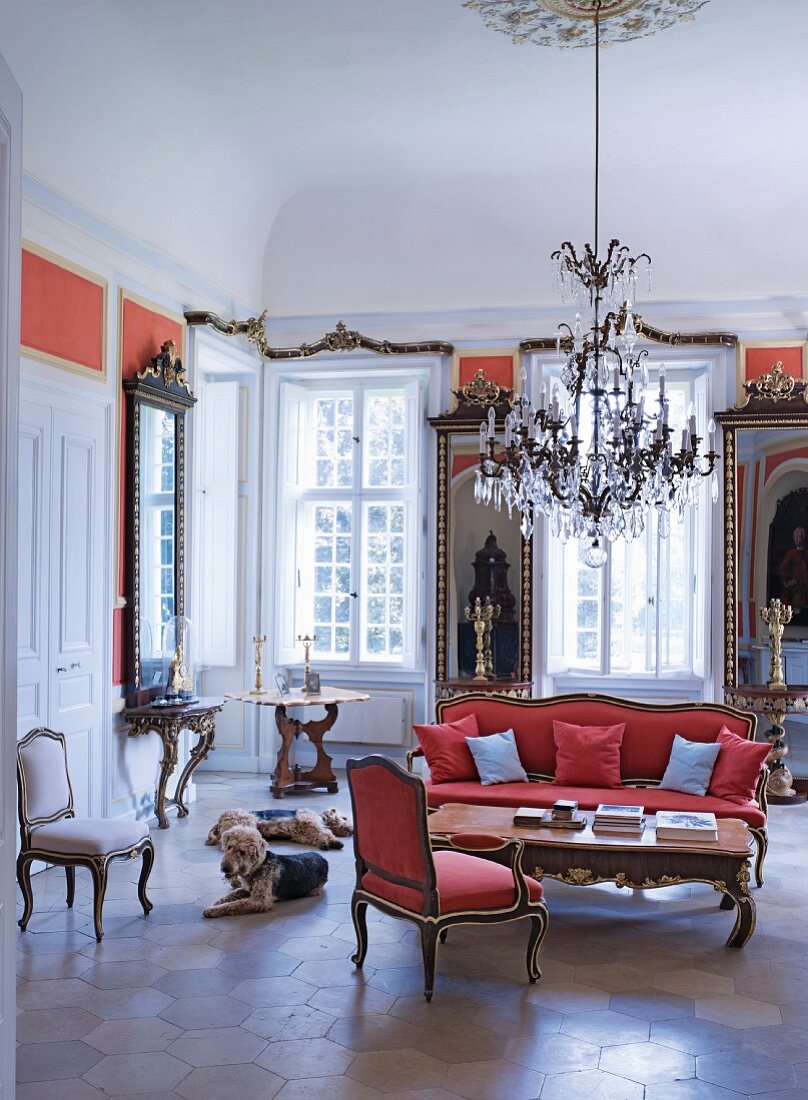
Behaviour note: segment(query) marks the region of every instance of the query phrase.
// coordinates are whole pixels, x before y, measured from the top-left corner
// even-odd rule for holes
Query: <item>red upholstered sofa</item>
[[[655,704],[627,701],[596,694],[570,694],[547,699],[519,699],[474,692],[437,702],[437,723],[453,722],[474,713],[481,736],[513,728],[520,759],[531,781],[484,786],[478,781],[426,782],[428,805],[434,808],[450,803],[550,807],[557,798],[576,799],[582,809],[595,809],[599,803],[621,804],[627,801],[626,787],[642,787],[642,795],[631,796],[632,801],[641,802],[649,814],[661,810],[693,810],[746,820],[756,840],[755,876],[759,887],[763,881],[762,869],[768,841],[766,827],[766,767],[762,767],[754,799],[744,803],[657,789],[668,762],[675,733],[693,741],[715,742],[722,726],[748,741],[755,738],[756,716],[716,703]],[[554,719],[585,726],[599,726],[626,723],[621,749],[622,788],[568,787],[553,783],[556,753],[553,726]],[[419,747],[408,754],[408,767],[423,752]]]

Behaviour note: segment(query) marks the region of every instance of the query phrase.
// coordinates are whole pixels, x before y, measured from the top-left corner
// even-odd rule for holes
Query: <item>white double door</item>
[[[77,814],[103,814],[104,751],[103,734],[105,655],[105,611],[109,589],[112,524],[107,523],[108,420],[106,407],[65,393],[55,394],[40,384],[34,388],[23,380],[20,397],[19,473],[18,642],[18,737],[37,726],[46,726],[66,734],[68,761]]]

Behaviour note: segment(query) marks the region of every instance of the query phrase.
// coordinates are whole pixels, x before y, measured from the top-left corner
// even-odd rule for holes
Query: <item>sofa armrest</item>
[[[411,773],[413,772],[413,762],[415,758],[424,756],[424,752],[419,746],[406,753],[406,761],[407,771]]]
[[[768,782],[770,775],[770,769],[767,763],[764,762],[759,775],[755,794],[755,798],[761,810],[768,816],[768,803],[767,798]]]

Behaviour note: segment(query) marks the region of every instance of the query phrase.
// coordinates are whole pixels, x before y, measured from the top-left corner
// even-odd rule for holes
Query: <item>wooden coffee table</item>
[[[515,808],[453,804],[447,804],[429,816],[429,828],[433,838],[458,833],[488,833],[504,838],[518,838],[524,841],[523,870],[536,879],[550,877],[577,887],[612,881],[616,886],[643,890],[694,882],[705,882],[724,895],[722,907],[736,906],[736,920],[726,946],[742,948],[755,930],[756,906],[749,890],[751,836],[745,821],[724,818],[718,822],[718,840],[714,842],[692,841],[656,841],[655,818],[649,814],[644,832],[638,837],[595,834],[592,830],[593,812],[584,812],[588,825],[579,831],[514,826]]]

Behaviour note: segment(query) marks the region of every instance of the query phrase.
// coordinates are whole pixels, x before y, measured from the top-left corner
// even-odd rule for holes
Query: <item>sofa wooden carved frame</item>
[[[585,702],[600,702],[642,712],[674,713],[702,708],[711,712],[726,713],[747,726],[746,740],[754,740],[758,720],[754,714],[736,709],[725,704],[710,702],[695,702],[675,704],[644,703],[636,701],[629,701],[597,693],[570,693],[543,699],[526,699],[508,698],[503,704],[534,709],[566,703]],[[763,885],[763,866],[768,847],[768,835],[766,826],[756,827],[749,825],[749,830],[755,839],[756,851],[754,866],[755,880],[758,887]],[[436,701],[436,722],[444,722],[443,711],[462,702],[484,701],[490,702],[490,695],[483,692],[472,692],[449,699]],[[768,812],[767,790],[768,768],[764,766],[758,778],[755,794],[755,798],[764,815]],[[623,778],[623,786],[639,788],[659,786],[660,779],[639,776]],[[413,760],[424,755],[423,750],[419,746],[406,754],[407,770],[413,771]],[[527,773],[531,782],[551,782],[555,777],[549,774]]]
[[[146,915],[152,910],[153,905],[146,895],[146,886],[154,860],[154,845],[148,834],[136,844],[120,850],[96,855],[77,853],[58,853],[31,843],[31,834],[36,827],[75,816],[72,785],[66,767],[66,777],[69,794],[68,805],[47,817],[30,818],[27,813],[27,795],[24,773],[19,753],[37,737],[44,736],[60,743],[66,759],[66,742],[64,734],[38,726],[17,743],[18,814],[20,829],[21,847],[17,860],[17,878],[24,900],[24,912],[18,923],[22,931],[26,929],[34,908],[34,902],[30,876],[30,864],[37,860],[64,867],[66,876],[66,905],[72,909],[75,896],[75,866],[84,866],[89,869],[93,880],[94,892],[93,916],[96,939],[101,942],[103,935],[102,910],[107,883],[108,867],[112,862],[130,861],[142,856],[142,868],[138,884],[138,898]]]
[[[528,917],[533,921],[527,951],[528,980],[533,984],[541,977],[538,956],[548,925],[549,916],[545,900],[530,902],[529,890],[522,867],[523,841],[515,839],[503,840],[489,847],[463,847],[450,836],[430,838],[427,824],[428,812],[424,785],[420,778],[406,774],[400,766],[384,757],[373,755],[359,760],[348,760],[347,773],[372,766],[383,767],[414,788],[423,825],[421,832],[421,850],[430,873],[427,882],[421,883],[395,875],[356,856],[356,884],[351,903],[351,912],[357,939],[357,952],[350,958],[357,968],[362,967],[368,948],[366,913],[368,904],[391,916],[407,920],[417,925],[420,931],[425,983],[424,993],[427,1003],[432,1001],[438,944],[446,941],[449,928],[454,925],[504,923]],[[433,850],[455,850],[493,861],[510,869],[514,875],[516,894],[513,904],[506,908],[454,911],[441,916],[436,874],[432,858]],[[399,906],[363,889],[362,880],[367,870],[393,884],[423,892],[424,900],[422,913]],[[352,817],[357,820],[356,805],[351,787]]]

